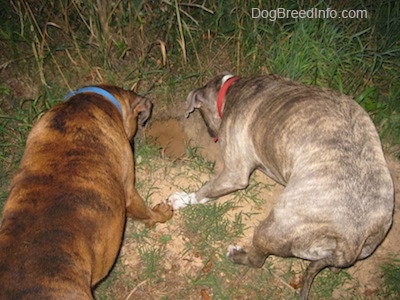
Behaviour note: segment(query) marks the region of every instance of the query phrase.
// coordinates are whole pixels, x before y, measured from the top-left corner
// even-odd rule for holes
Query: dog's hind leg
[[[283,254],[287,254],[287,249],[285,240],[275,236],[274,230],[277,229],[273,226],[276,224],[273,219],[273,212],[269,217],[258,225],[255,230],[253,236],[252,246],[246,252],[242,247],[235,245],[229,245],[228,250],[227,256],[233,263],[250,266],[251,267],[258,268],[262,267],[267,257],[271,254],[278,252],[286,252]]]
[[[253,237],[252,245],[247,252],[238,246],[229,246],[227,256],[234,263],[246,265],[252,267],[261,267],[264,263],[268,255],[276,255],[282,257],[291,257],[293,256],[309,260],[311,261],[304,274],[303,279],[303,286],[300,292],[300,299],[303,300],[307,299],[311,285],[316,275],[323,269],[327,267],[332,268],[337,272],[339,269],[351,266],[356,261],[360,254],[364,243],[358,244],[348,240],[333,232],[326,229],[326,226],[318,226],[322,224],[308,223],[307,227],[302,223],[302,229],[298,231],[299,223],[290,224],[290,220],[283,222],[274,209],[267,218],[256,227]]]
[[[265,258],[266,259],[268,255],[267,255],[263,252],[258,251],[257,249],[253,247],[252,246],[248,253],[242,247],[235,245],[229,245],[228,247],[228,251],[227,256],[233,263],[238,264],[245,265],[256,268],[261,268],[265,262]]]
[[[262,267],[268,255],[264,252],[259,250],[254,246],[250,248],[247,252],[239,246],[229,245],[227,256],[233,263],[245,265],[256,268]],[[300,300],[306,300],[308,297],[309,291],[314,278],[321,270],[331,265],[328,261],[332,258],[330,256],[329,258],[315,261],[312,261],[308,266],[303,277],[303,284],[300,293]]]

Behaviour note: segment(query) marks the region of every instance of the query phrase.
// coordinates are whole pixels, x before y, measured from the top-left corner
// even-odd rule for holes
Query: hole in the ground
[[[149,127],[147,132],[147,136],[149,143],[156,146],[160,148],[162,152],[162,155],[171,159],[179,159],[186,155],[185,146],[189,139],[182,125],[178,120],[174,119],[167,119],[169,120],[158,121],[154,121]]]

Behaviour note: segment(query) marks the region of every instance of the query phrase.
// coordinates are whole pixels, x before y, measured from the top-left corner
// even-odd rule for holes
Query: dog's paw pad
[[[240,246],[236,245],[229,245],[228,248],[227,257],[230,258],[236,255],[237,254],[241,253],[245,253],[244,249]]]
[[[167,203],[171,205],[172,205],[173,209],[176,210],[183,208],[194,203],[195,201],[195,195],[194,193],[188,194],[184,192],[175,192],[168,197]]]

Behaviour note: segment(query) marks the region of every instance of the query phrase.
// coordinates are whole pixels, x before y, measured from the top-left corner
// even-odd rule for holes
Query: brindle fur
[[[369,116],[353,99],[328,89],[304,85],[273,75],[238,79],[229,89],[225,97],[222,122],[218,116],[215,104],[224,74],[216,77],[205,85],[189,94],[187,115],[198,108],[212,136],[218,136],[224,163],[223,171],[199,190],[189,202],[194,203],[204,203],[211,198],[215,198],[247,186],[250,174],[257,168],[285,187],[268,217],[255,229],[252,247],[247,251],[235,246],[229,246],[228,256],[233,262],[261,268],[269,254],[287,257],[293,256],[311,261],[304,275],[300,299],[307,299],[313,279],[324,267],[343,268],[351,266],[358,260],[368,257],[384,239],[391,225],[394,202],[393,183],[382,150],[378,134]]]
[[[100,95],[89,93],[75,95],[66,102],[56,106],[44,115],[30,133],[19,171],[11,183],[10,193],[4,208],[0,236],[0,299],[93,299],[91,288],[107,275],[117,256],[121,245],[126,218],[126,214],[151,226],[157,222],[164,222],[172,216],[172,208],[165,204],[161,204],[152,209],[148,208],[134,187],[134,163],[130,141],[136,132],[137,122],[144,123],[151,113],[151,102],[133,92],[110,86],[100,86],[114,95],[122,107],[123,117],[114,105]]]

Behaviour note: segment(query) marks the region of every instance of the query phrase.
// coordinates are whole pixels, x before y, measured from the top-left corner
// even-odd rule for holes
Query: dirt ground
[[[208,135],[205,127],[199,115],[195,113],[188,119],[179,119],[155,120],[150,123],[145,132],[147,140],[160,148],[161,159],[172,163],[179,160],[187,160],[185,153],[185,144],[198,148],[202,156],[209,161],[216,161],[214,173],[218,173],[222,166],[219,151],[219,147]],[[167,283],[164,290],[158,286],[158,291],[150,293],[143,282],[138,283],[127,298],[159,299],[163,296],[171,297],[170,289],[171,283],[177,289],[185,285],[181,278],[190,278],[190,275],[202,269],[206,264],[198,254],[192,251],[187,251],[185,245],[190,238],[181,230],[183,221],[179,210],[174,217],[173,222],[157,225],[153,234],[159,236],[171,233],[172,239],[163,250],[166,256],[165,270],[170,270],[175,276],[168,275],[168,272],[162,275]],[[394,220],[393,226],[387,237],[375,253],[367,259],[358,262],[348,270],[352,278],[357,279],[348,283],[343,289],[352,289],[363,298],[380,299],[375,296],[382,282],[382,272],[380,266],[399,254],[400,227],[399,212],[399,197],[396,197]],[[136,177],[152,182],[157,188],[152,195],[152,199],[165,199],[172,193],[185,187],[195,191],[201,184],[194,184],[190,171],[181,169],[177,170],[172,167],[166,176],[165,171],[157,171],[153,173],[148,170],[138,170]],[[268,185],[270,189],[263,191],[262,195],[266,200],[262,206],[249,202],[240,208],[245,212],[257,211],[263,213],[245,219],[246,225],[245,238],[234,242],[244,245],[250,244],[253,230],[260,220],[265,218],[281,192],[283,187],[275,183],[257,170],[252,178]],[[125,241],[121,254],[123,264],[127,267],[132,267],[133,274],[138,260],[137,245]],[[399,194],[400,186],[400,161],[387,156],[387,160],[395,184],[396,194]],[[285,259],[271,257],[267,259],[273,264],[277,279],[277,284],[286,285],[286,283],[279,279],[279,266]],[[193,291],[193,296],[189,299],[212,299],[204,289],[199,291]],[[305,265],[304,262],[298,266],[298,272],[292,280],[297,281]],[[212,175],[202,174],[199,181],[206,182]],[[342,294],[340,290],[335,291],[334,298],[347,298]],[[228,195],[217,200],[222,202],[228,201],[232,198]],[[296,287],[296,283],[291,282],[289,288]],[[255,299],[252,295],[247,299]],[[173,177],[173,182],[168,180]]]

